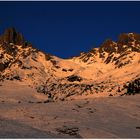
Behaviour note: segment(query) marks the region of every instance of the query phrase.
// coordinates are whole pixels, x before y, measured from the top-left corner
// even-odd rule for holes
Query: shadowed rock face
[[[8,43],[12,43],[16,45],[23,45],[24,43],[24,39],[21,33],[19,33],[14,29],[16,28],[8,28],[8,30],[7,28],[2,36],[0,36],[0,42],[1,44],[5,43],[10,44]]]
[[[117,46],[115,42],[114,42],[110,39],[107,40],[100,46],[99,51],[100,53],[104,52],[113,53],[111,52],[116,52],[115,46],[116,47]]]
[[[140,43],[140,35],[136,33],[123,33],[122,35],[121,33],[118,39],[118,44],[127,45],[129,45],[129,43],[135,41],[135,40]]]
[[[6,64],[0,63],[0,72],[1,72],[8,66]]]
[[[128,95],[133,94],[140,94],[140,78],[139,78],[135,79],[135,80],[125,84],[124,87],[128,89],[127,90],[126,94],[130,94]]]
[[[119,36],[117,44],[118,48],[118,53],[120,53],[128,49],[129,48],[131,48],[131,50],[136,52],[140,52],[140,45],[139,47],[140,43],[140,35],[136,33],[130,33],[126,34],[128,33],[122,33],[124,34],[120,34],[120,36]],[[128,47],[123,47],[125,45]]]
[[[69,82],[80,81],[78,82],[82,81],[82,78],[78,76],[74,75],[70,75],[72,76],[68,76],[67,79]]]

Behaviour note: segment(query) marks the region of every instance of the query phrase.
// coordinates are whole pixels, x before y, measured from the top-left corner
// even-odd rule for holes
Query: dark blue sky
[[[26,40],[32,43],[35,47],[40,49],[44,51],[58,56],[63,58],[67,58],[71,56],[77,55],[81,52],[90,50],[90,48],[94,47],[98,47],[105,39],[112,38],[113,40],[117,40],[119,34],[126,32],[135,32],[140,33],[140,2],[93,2],[49,2],[0,2],[0,34],[8,27],[14,27],[23,34]]]

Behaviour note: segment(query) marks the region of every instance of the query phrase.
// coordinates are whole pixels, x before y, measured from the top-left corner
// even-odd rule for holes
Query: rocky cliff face
[[[9,28],[5,30],[4,34],[0,36],[0,43],[3,44],[8,44],[12,43],[16,45],[24,45],[25,42],[23,37],[21,33],[19,33],[14,29],[16,28]]]
[[[99,48],[92,48],[89,52],[85,53],[81,53],[80,56],[69,59],[62,59],[52,55],[47,54],[37,49],[33,48],[32,44],[26,42],[21,34],[17,32],[14,28],[8,28],[0,38],[0,80],[16,80],[20,81],[37,89],[38,92],[46,94],[50,98],[54,100],[64,100],[67,98],[78,96],[86,96],[95,94],[99,96],[117,96],[126,92],[127,92],[127,88],[124,88],[126,83],[133,81],[140,76],[140,35],[135,33],[121,34],[119,37],[117,42],[115,42],[110,39],[106,40]]]
[[[133,58],[135,54],[140,52],[140,35],[135,33],[131,33],[125,34],[127,33],[120,35],[117,42],[115,42],[110,39],[106,40],[99,48],[93,48],[90,52],[84,53],[80,56],[73,59],[77,60],[79,59],[79,60],[88,64],[94,63],[96,62],[98,63],[100,61],[106,64],[110,63],[114,64],[115,68],[119,68],[124,66],[130,63],[132,63]]]

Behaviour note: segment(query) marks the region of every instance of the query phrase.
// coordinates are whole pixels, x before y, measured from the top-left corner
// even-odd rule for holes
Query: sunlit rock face
[[[77,96],[85,96],[97,94],[103,96],[110,96],[108,95],[117,96],[124,93],[128,91],[127,90],[124,85],[129,82],[134,81],[135,79],[140,77],[140,35],[135,33],[127,33],[121,34],[116,42],[110,39],[105,40],[98,48],[93,48],[88,52],[82,52],[79,56],[68,59],[62,59],[52,55],[43,52],[35,48],[33,48],[32,44],[26,41],[21,33],[17,32],[14,28],[8,28],[0,37],[0,80],[17,80],[26,84],[34,88],[39,92],[47,95],[54,100],[65,100],[65,99]]]

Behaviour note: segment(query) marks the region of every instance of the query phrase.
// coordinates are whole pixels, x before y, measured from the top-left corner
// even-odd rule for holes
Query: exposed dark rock
[[[120,35],[118,39],[118,43],[117,41],[118,45],[122,45],[120,46],[124,45],[128,45],[128,43],[134,41],[134,37],[133,39],[131,35],[130,37],[129,34],[124,33],[120,34]]]
[[[140,78],[139,78],[135,79],[135,80],[128,83],[128,81],[124,86],[127,90],[126,94],[128,95],[135,94],[140,94]]]
[[[17,75],[15,76],[12,77],[12,78],[17,80],[21,80],[21,78]]]
[[[0,71],[2,71],[8,67],[10,62],[6,62],[4,63],[0,63]]]
[[[40,86],[38,87],[37,88],[37,92],[42,93],[46,92],[45,91],[44,86]]]
[[[46,61],[51,60],[52,57],[50,56],[52,55],[46,54],[45,53],[45,57]],[[54,62],[52,61],[51,61],[52,63]]]
[[[36,102],[35,103],[39,104],[44,102],[38,101]]]
[[[61,133],[75,136],[78,135],[79,128],[75,127],[70,127],[64,126],[61,128],[57,128],[56,130]]]
[[[42,103],[49,103],[51,101],[47,100]]]
[[[107,64],[110,63],[113,57],[113,55],[109,55],[105,61],[103,61]]]
[[[78,81],[78,82],[82,81],[82,78],[80,76],[72,75],[70,76],[68,76],[67,79],[70,83],[71,82]]]
[[[140,129],[140,126],[137,126],[136,129]]]
[[[67,72],[67,70],[63,68],[62,71]]]
[[[80,59],[84,62],[87,62],[90,58],[95,56],[97,52],[95,48],[92,48],[89,52],[85,53],[84,52],[82,53],[81,54],[79,58]]]
[[[15,29],[16,28],[9,28],[7,29],[6,29],[4,33],[0,38],[0,43],[8,43],[6,44],[12,43],[16,45],[23,45],[24,43],[24,39],[22,35],[23,34],[18,33]]]
[[[32,66],[29,66],[28,65],[20,67],[23,69],[27,69],[31,70],[32,68]]]
[[[55,68],[59,69],[60,67],[61,66],[56,66],[55,64]]]
[[[28,103],[35,103],[32,101],[28,101]]]
[[[110,53],[115,52],[116,52],[115,46],[116,48],[117,45],[110,39],[107,40],[101,45],[99,49],[99,53],[106,52]]]
[[[124,33],[119,36],[117,44],[118,44],[118,53],[120,53],[127,50],[129,48],[131,48],[133,52],[134,51],[138,51],[139,53],[140,49],[140,46],[139,48],[135,47],[138,45],[140,45],[140,34],[134,33],[128,33],[130,34],[126,33]],[[132,45],[134,44],[131,42],[135,42],[135,46]],[[128,47],[123,47],[123,45],[126,45]]]
[[[72,72],[73,70],[74,69],[69,69],[67,70]]]
[[[19,67],[22,66],[22,61],[18,60],[17,61],[16,59],[15,64],[16,62]]]
[[[0,64],[0,69],[1,73],[5,68],[5,65],[1,63]]]

